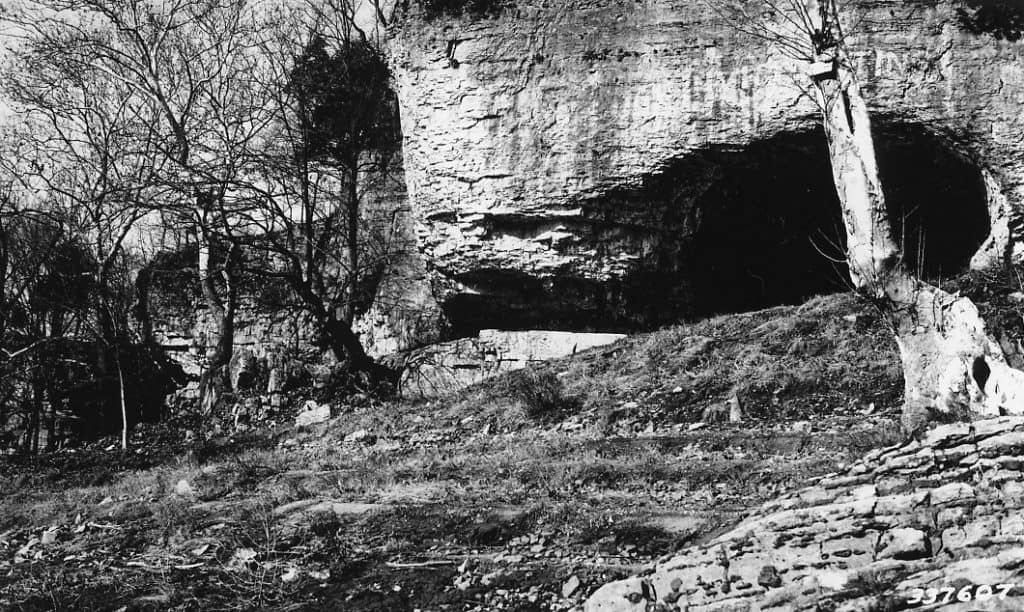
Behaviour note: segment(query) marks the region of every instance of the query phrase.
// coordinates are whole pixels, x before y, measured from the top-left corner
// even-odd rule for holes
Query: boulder
[[[305,405],[304,410],[297,415],[295,423],[296,427],[308,426],[314,424],[321,423],[331,418],[331,407],[329,403],[319,404],[312,400],[308,400]]]

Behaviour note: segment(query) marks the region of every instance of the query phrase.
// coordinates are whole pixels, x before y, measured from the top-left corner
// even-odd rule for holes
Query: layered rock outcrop
[[[361,214],[369,255],[379,267],[376,271],[374,302],[354,322],[353,327],[371,356],[377,358],[437,341],[444,333],[439,310],[431,292],[423,262],[416,249],[411,207],[407,198],[400,158],[391,161],[395,169],[385,174],[371,174],[363,178]],[[313,320],[297,303],[284,281],[246,276],[242,281],[235,321],[235,350],[272,362],[318,353],[318,331]],[[219,323],[208,312],[194,273],[196,255],[193,249],[180,252],[176,268],[152,270],[153,284],[149,298],[156,339],[170,355],[191,374],[197,375],[205,365],[207,354],[215,346]]]
[[[725,534],[658,564],[651,574],[604,585],[586,603],[587,612],[666,610],[710,611],[801,610],[863,611],[914,608],[952,610],[1020,610],[1024,605],[1024,464],[1024,418],[1005,417],[977,422],[940,426],[920,442],[874,451],[843,473],[823,478],[815,484],[766,504]]]
[[[411,352],[406,356],[400,390],[404,396],[413,398],[441,396],[502,373],[528,367],[542,361],[566,357],[591,348],[608,345],[624,338],[624,334],[551,331],[517,331],[483,330],[474,338],[463,338],[422,348]]]
[[[805,244],[812,238],[820,250],[842,253],[832,226],[838,213],[823,152],[817,109],[801,89],[808,80],[798,67],[762,41],[739,34],[704,3],[685,0],[571,0],[555,3],[525,0],[493,17],[449,17],[429,21],[413,7],[393,30],[390,49],[402,110],[407,180],[419,230],[419,242],[432,267],[432,283],[455,328],[506,327],[618,328],[651,325],[694,311],[730,309],[730,303],[701,303],[704,286],[741,285],[740,297],[761,291],[763,300],[736,309],[805,297],[796,293],[773,295],[771,287],[828,273],[829,266]],[[860,73],[875,114],[884,175],[897,216],[925,213],[903,231],[911,257],[922,250],[938,272],[1020,256],[1024,199],[1024,45],[966,31],[958,20],[954,1],[865,1],[845,4]],[[733,252],[745,244],[754,252],[738,259]],[[822,291],[828,284],[811,283],[803,292]],[[808,215],[821,218],[801,228]],[[926,244],[912,241],[923,230]]]

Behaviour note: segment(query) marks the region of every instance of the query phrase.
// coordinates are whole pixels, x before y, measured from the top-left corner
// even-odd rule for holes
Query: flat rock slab
[[[359,515],[392,509],[392,505],[354,502],[346,502],[318,499],[307,499],[285,504],[274,509],[273,514],[280,517],[285,517],[290,521],[295,522],[303,517],[315,514],[332,513],[339,516]]]
[[[856,611],[906,608],[914,598],[928,600],[932,588],[937,602],[919,609],[966,610],[1024,610],[1024,417],[1002,417],[982,421],[941,426],[931,431],[923,441],[873,451],[843,473],[825,476],[812,485],[763,505],[728,532],[657,565],[652,573],[603,585],[585,603],[586,612],[639,612],[649,610],[725,611],[814,610]]]

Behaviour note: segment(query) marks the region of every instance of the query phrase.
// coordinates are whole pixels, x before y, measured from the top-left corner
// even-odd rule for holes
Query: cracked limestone
[[[586,601],[586,612],[630,612],[650,609],[704,611],[816,610],[830,599],[834,610],[860,611],[910,599],[918,589],[1007,584],[1017,585],[1005,599],[997,597],[965,603],[954,600],[942,606],[943,610],[1021,610],[1024,603],[1024,417],[1000,418],[941,426],[929,432],[922,441],[874,451],[845,472],[825,477],[810,486],[763,505],[727,533],[658,564],[651,574],[611,583],[600,588]]]

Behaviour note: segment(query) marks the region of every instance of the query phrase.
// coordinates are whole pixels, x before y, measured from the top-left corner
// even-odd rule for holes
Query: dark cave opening
[[[693,315],[702,316],[804,302],[810,296],[845,290],[850,287],[844,258],[845,234],[822,130],[785,134],[753,144],[742,151],[722,156],[722,176],[698,199],[699,227],[687,251],[693,269],[694,293]],[[964,272],[989,231],[986,189],[979,169],[921,126],[878,121],[875,131],[876,152],[895,238],[902,246],[906,268],[932,280]]]
[[[445,300],[444,307],[454,337],[473,335],[483,328],[594,331],[644,331],[683,320],[803,302],[811,296],[847,290],[850,285],[844,257],[845,234],[822,129],[786,133],[739,148],[708,147],[676,160],[635,187],[606,194],[584,205],[587,217],[577,229],[591,240],[597,252],[612,253],[623,236],[644,245],[645,254],[630,274],[605,283],[567,274],[540,279],[518,271],[482,269],[454,278],[469,290]],[[877,155],[895,236],[904,248],[904,265],[930,279],[962,273],[990,231],[986,190],[979,168],[923,126],[881,119],[874,124]]]
[[[582,331],[631,331],[645,328],[657,315],[649,311],[665,306],[664,295],[646,300],[641,288],[657,285],[652,278],[644,276],[632,277],[627,281],[601,282],[570,276],[539,279],[523,273],[500,270],[481,270],[458,277],[459,282],[480,291],[458,294],[445,301],[443,307],[453,337],[475,336],[481,329],[492,328],[510,330],[544,329]]]

